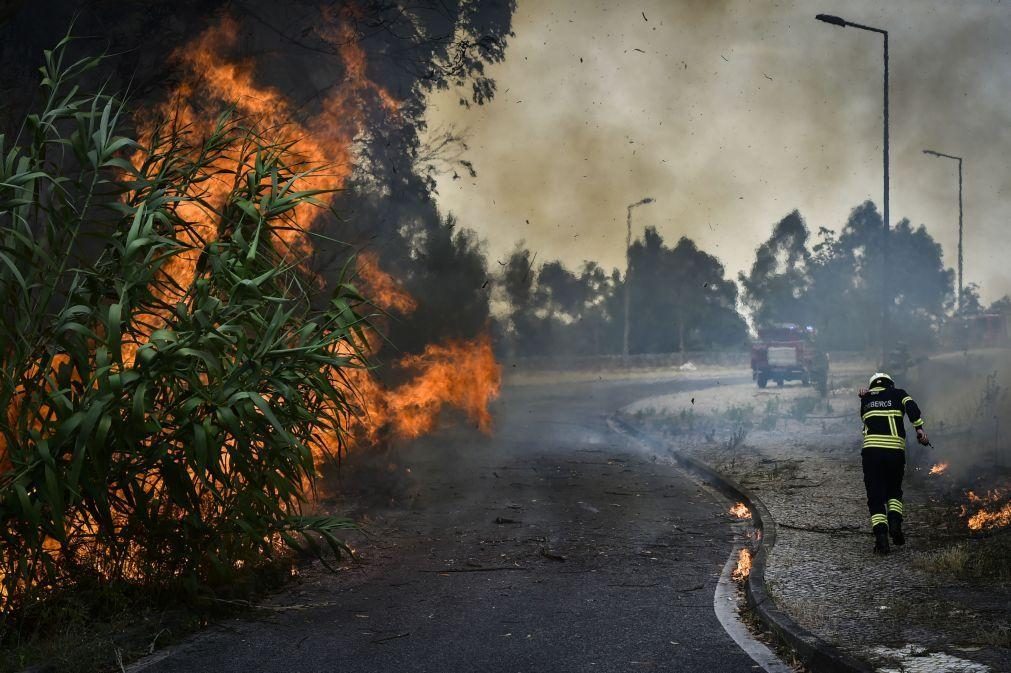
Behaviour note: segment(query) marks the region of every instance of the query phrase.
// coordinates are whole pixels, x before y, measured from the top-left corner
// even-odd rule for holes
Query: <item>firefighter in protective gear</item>
[[[879,372],[870,376],[869,389],[860,390],[863,436],[862,465],[868,504],[875,541],[874,553],[885,554],[889,553],[889,536],[895,545],[905,544],[902,529],[903,510],[902,484],[905,462],[906,436],[903,415],[907,416],[915,429],[919,443],[926,446],[930,442],[923,428],[924,421],[916,402],[902,389],[896,388],[889,374]]]

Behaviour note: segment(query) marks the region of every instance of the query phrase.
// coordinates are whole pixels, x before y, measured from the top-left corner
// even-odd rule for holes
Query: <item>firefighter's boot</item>
[[[901,546],[904,545],[905,540],[902,528],[902,515],[893,511],[888,513],[888,530],[892,543],[897,546]]]
[[[873,530],[875,538],[874,553],[877,554],[885,555],[889,553],[889,546],[888,533],[889,529],[887,524],[882,523],[874,526]]]

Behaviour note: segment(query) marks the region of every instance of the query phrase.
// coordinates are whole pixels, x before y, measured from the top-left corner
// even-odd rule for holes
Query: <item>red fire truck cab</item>
[[[780,387],[788,380],[800,380],[804,386],[814,382],[819,388],[824,388],[827,382],[828,366],[827,355],[817,350],[814,344],[815,330],[811,327],[804,327],[789,323],[769,326],[758,330],[759,339],[751,347],[751,364],[753,379],[760,388],[765,388],[769,381],[775,381]]]

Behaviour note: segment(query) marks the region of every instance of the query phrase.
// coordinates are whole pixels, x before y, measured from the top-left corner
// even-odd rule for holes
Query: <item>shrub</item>
[[[23,147],[10,147],[0,135],[0,405],[6,412],[0,419],[0,609],[4,616],[53,589],[85,581],[181,587],[195,595],[229,580],[242,569],[274,556],[282,546],[343,551],[335,532],[352,524],[341,518],[305,514],[304,507],[316,473],[315,457],[338,452],[354,408],[354,379],[345,374],[364,365],[359,349],[365,326],[356,309],[363,302],[351,285],[340,281],[324,303],[292,237],[301,236],[294,211],[319,206],[318,192],[301,188],[313,170],[254,123],[225,113],[205,138],[178,122],[156,125],[142,143],[119,133],[126,106],[106,92],[82,93],[81,78],[101,61],[98,57],[69,62],[67,39],[44,56],[41,111],[28,117]]]
[[[794,400],[791,406],[790,415],[793,419],[799,422],[804,422],[807,417],[813,412],[819,403],[819,399],[814,397],[799,397]]]

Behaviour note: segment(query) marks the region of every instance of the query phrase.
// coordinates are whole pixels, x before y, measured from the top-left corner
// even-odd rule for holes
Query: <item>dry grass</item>
[[[949,574],[960,575],[964,573],[969,557],[969,553],[964,544],[959,544],[948,548],[934,551],[920,553],[913,560],[913,566],[932,574]]]
[[[990,629],[981,629],[979,632],[979,643],[985,645],[1002,648],[1011,648],[1011,624],[1006,623],[1002,624],[994,624]]]
[[[931,574],[944,575],[960,579],[969,579],[992,583],[1005,584],[1011,582],[1011,535],[1004,533],[992,537],[969,540],[943,549],[920,553],[913,558],[914,566]]]

